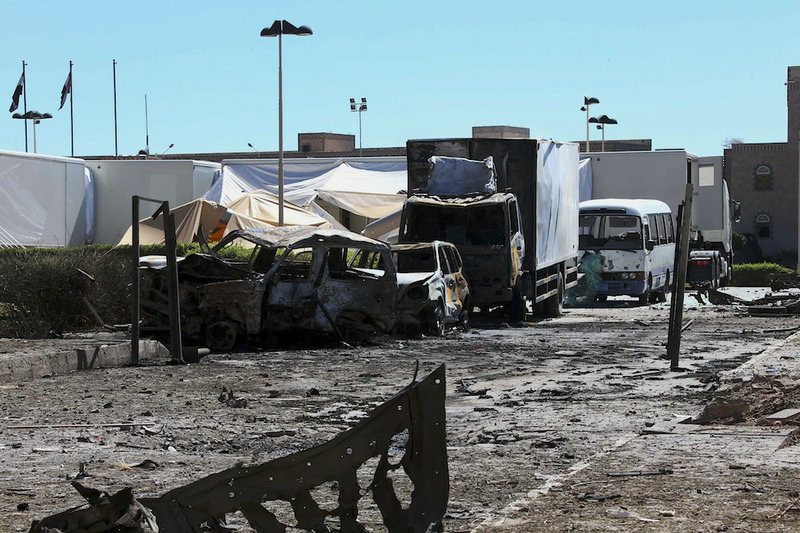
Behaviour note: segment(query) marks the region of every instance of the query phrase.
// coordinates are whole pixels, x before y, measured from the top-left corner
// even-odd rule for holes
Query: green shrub
[[[99,325],[83,298],[89,301],[106,324],[129,324],[130,320],[131,246],[90,245],[81,247],[62,249],[0,249],[0,337],[41,338],[60,333],[96,329]],[[164,255],[164,245],[141,246],[141,255]],[[195,244],[178,244],[178,256],[199,251],[199,246]]]
[[[770,276],[774,274],[789,274],[793,272],[792,270],[774,263],[763,262],[759,263],[755,263],[733,264],[733,278],[730,285],[737,286],[769,286],[770,282]]]

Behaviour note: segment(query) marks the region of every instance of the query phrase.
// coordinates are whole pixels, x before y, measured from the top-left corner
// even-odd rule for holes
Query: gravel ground
[[[452,332],[443,338],[389,339],[353,349],[333,347],[208,356],[198,365],[145,367],[91,371],[0,386],[0,531],[28,531],[31,521],[83,503],[69,482],[79,475],[83,483],[109,492],[130,486],[137,496],[153,496],[239,463],[257,464],[325,442],[340,433],[409,382],[418,360],[422,376],[444,362],[447,366],[447,438],[450,478],[449,508],[444,520],[445,531],[798,531],[799,452],[791,433],[797,426],[766,424],[762,416],[786,406],[800,407],[800,397],[792,381],[780,373],[736,389],[724,387],[726,402],[743,401],[749,408],[740,421],[716,420],[706,425],[674,424],[682,418],[700,415],[713,396],[720,376],[771,347],[780,347],[800,324],[796,317],[751,317],[738,308],[703,305],[689,296],[683,322],[694,321],[683,335],[680,372],[670,372],[666,355],[668,305],[637,307],[630,299],[614,298],[603,307],[568,309],[562,318],[529,323],[522,327],[475,323],[470,333]],[[61,428],[17,429],[12,426],[59,424],[112,424],[131,421],[152,423],[148,428]],[[248,401],[246,407],[233,408],[217,399],[224,387]],[[369,531],[384,530],[372,509],[361,514]],[[149,469],[135,466],[149,459],[158,465]],[[738,290],[738,297],[758,296],[755,291]],[[787,348],[786,363],[793,363],[794,349]]]

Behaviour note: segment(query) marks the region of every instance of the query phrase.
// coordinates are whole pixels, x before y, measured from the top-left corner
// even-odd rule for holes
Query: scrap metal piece
[[[175,489],[157,498],[140,500],[155,514],[160,532],[226,532],[225,516],[240,510],[252,527],[262,532],[281,532],[289,525],[311,531],[327,531],[326,518],[337,517],[342,532],[360,532],[365,530],[358,520],[358,504],[361,499],[371,494],[389,531],[422,532],[439,527],[446,508],[449,494],[449,479],[445,435],[445,369],[443,365],[420,382],[413,382],[355,426],[325,444],[259,465],[232,468]],[[327,482],[338,484],[338,505],[333,509],[322,509],[312,496],[311,490]],[[389,474],[401,468],[413,484],[411,502],[404,505],[400,500]],[[296,524],[287,524],[261,504],[275,500],[289,501],[294,512]],[[369,486],[361,486],[356,475],[358,469],[372,457],[380,457]],[[404,446],[402,460],[393,464],[389,458],[398,453],[397,434],[409,436]]]
[[[230,533],[226,515],[240,512],[254,529],[261,533],[285,532],[288,526],[314,532],[330,532],[332,517],[342,533],[363,533],[367,529],[358,521],[360,501],[371,495],[389,532],[413,532],[440,531],[449,496],[449,486],[445,426],[445,365],[441,366],[421,381],[411,383],[353,427],[324,444],[259,465],[230,468],[170,491],[160,497],[135,500],[129,487],[111,495],[72,483],[91,505],[86,509],[75,508],[32,523],[30,533],[43,533],[53,528],[62,531],[92,531],[97,533],[119,531],[118,524],[135,533]],[[332,509],[321,508],[311,491],[329,481],[338,489],[337,506]],[[288,502],[294,514],[294,523],[290,524],[261,504],[277,500]],[[402,502],[392,479],[402,470],[413,485],[409,502]],[[379,458],[366,487],[359,483],[358,470],[372,458]],[[404,444],[398,438],[408,435]]]
[[[159,528],[152,513],[147,509],[133,496],[130,488],[125,488],[112,495],[99,490],[84,486],[73,480],[72,485],[89,503],[89,507],[78,507],[48,517],[40,521],[33,521],[28,533],[49,533],[55,531],[63,532],[82,531],[100,533],[104,532],[121,531],[132,533],[159,533]]]

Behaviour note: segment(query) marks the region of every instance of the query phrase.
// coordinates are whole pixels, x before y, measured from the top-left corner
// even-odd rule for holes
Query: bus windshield
[[[584,250],[643,250],[642,226],[639,217],[627,215],[597,214],[580,214],[579,225],[579,249]]]

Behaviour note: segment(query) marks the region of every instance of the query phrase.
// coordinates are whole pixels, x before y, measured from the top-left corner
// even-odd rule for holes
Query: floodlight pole
[[[311,35],[312,31],[309,27],[305,26],[296,27],[287,21],[283,20],[276,20],[271,27],[262,29],[261,34],[262,37],[278,37],[279,58],[278,73],[278,126],[279,130],[278,135],[279,139],[278,176],[278,201],[279,205],[278,214],[278,226],[284,226],[284,161],[283,138],[283,109],[282,86],[282,36],[284,33],[301,36]]]

